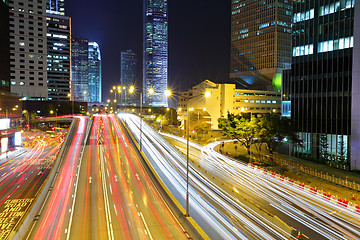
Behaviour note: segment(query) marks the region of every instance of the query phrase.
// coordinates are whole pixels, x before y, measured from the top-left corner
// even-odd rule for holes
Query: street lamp
[[[208,98],[211,96],[211,92],[205,92],[205,93],[198,95],[197,95],[190,97],[187,93],[186,98],[187,117],[186,130],[187,145],[186,162],[186,212],[185,217],[189,217],[190,216],[189,213],[189,129],[190,131],[189,124],[189,110],[190,112],[189,105],[189,100],[199,96],[205,96],[203,97]],[[176,94],[174,94],[169,90],[168,89],[165,93],[168,97],[172,95],[183,97],[183,96]]]
[[[142,94],[140,94],[140,151],[142,151],[142,120],[143,122],[142,117]],[[151,95],[154,94],[154,90],[152,89],[153,88],[149,89],[148,93]],[[151,112],[151,109],[149,109],[149,112]]]
[[[72,115],[74,115],[74,100],[75,99],[71,98],[71,92],[70,94],[69,92],[67,96],[71,99],[70,100],[72,103]]]

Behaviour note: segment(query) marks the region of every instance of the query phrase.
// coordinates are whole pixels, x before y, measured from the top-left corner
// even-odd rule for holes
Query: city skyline
[[[196,2],[188,0],[180,2],[172,1],[168,3],[169,12],[172,12],[169,16],[169,53],[168,86],[174,91],[183,91],[195,84],[207,79],[218,82],[232,82],[229,78],[230,44],[230,25],[231,3],[201,0]],[[108,98],[110,94],[108,89],[119,82],[120,76],[120,52],[130,48],[137,54],[139,61],[137,72],[139,77],[142,76],[142,66],[141,62],[143,50],[143,18],[142,1],[116,2],[111,5],[105,5],[93,0],[87,1],[79,0],[66,2],[66,14],[72,17],[72,26],[73,36],[81,36],[97,42],[102,46],[103,72],[103,92],[104,98]],[[188,16],[185,18],[179,13],[186,12]],[[212,37],[204,39],[210,32]],[[118,24],[128,22],[132,24]],[[91,16],[97,16],[96,20]],[[114,16],[110,20],[109,16]],[[192,8],[188,8],[190,4]],[[105,36],[113,36],[109,38]]]

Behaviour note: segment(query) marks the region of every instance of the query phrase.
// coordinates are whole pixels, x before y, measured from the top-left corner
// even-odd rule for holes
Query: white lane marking
[[[138,214],[141,218],[144,224],[145,228],[145,234],[147,232],[149,236],[150,239],[152,240],[153,238],[150,232],[147,224],[143,216],[142,212],[139,212]]]
[[[108,239],[112,240],[114,239],[114,235],[113,230],[111,216],[109,201],[109,199],[106,185],[105,170],[104,161],[101,161],[101,159],[106,159],[104,156],[104,151],[103,147],[101,147],[100,156],[100,162],[102,183],[103,191],[103,195],[105,206],[105,212],[107,227],[108,235]]]

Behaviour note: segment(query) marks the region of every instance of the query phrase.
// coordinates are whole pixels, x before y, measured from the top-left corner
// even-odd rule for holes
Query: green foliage
[[[255,127],[251,121],[241,117],[240,115],[236,115],[229,113],[228,114],[228,118],[226,119],[218,119],[218,125],[223,131],[224,135],[228,137],[233,139],[237,139],[241,145],[242,145],[247,149],[248,153],[249,155],[250,153],[250,149],[251,145],[255,142],[256,131],[255,133],[256,128]]]
[[[343,136],[340,136],[340,140],[338,144],[338,158],[339,162],[344,163],[346,163],[346,152],[345,148],[344,144],[345,145]]]
[[[281,116],[276,114],[264,115],[258,118],[254,116],[251,121],[247,119],[243,118],[239,115],[228,113],[227,119],[218,119],[218,126],[223,130],[223,134],[228,137],[232,139],[236,139],[248,150],[249,155],[251,145],[254,144],[260,152],[263,144],[271,155],[275,148],[280,145],[286,136],[295,144],[301,144],[300,140],[296,134],[293,126],[290,119],[286,118],[282,118]]]
[[[295,144],[301,144],[300,140],[296,134],[293,126],[290,119],[284,118],[277,114],[271,114],[269,115],[265,115],[260,118],[254,118],[253,120],[256,127],[256,131],[258,139],[258,141],[264,143],[266,148],[271,155],[275,148],[282,142],[285,137],[288,137]]]

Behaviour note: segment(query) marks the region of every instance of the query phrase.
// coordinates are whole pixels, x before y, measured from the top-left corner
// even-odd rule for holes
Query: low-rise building
[[[178,102],[178,118],[183,128],[187,118],[187,105],[189,105],[189,110],[195,112],[195,114],[200,114],[204,117],[214,130],[218,129],[217,119],[227,117],[227,112],[235,114],[245,114],[245,113],[253,115],[262,114],[268,114],[281,111],[281,93],[276,91],[251,90],[241,89],[236,89],[236,84],[218,84],[208,80],[205,80],[188,91],[179,93]],[[205,97],[205,93],[210,93],[209,96]]]

